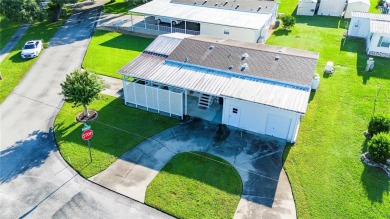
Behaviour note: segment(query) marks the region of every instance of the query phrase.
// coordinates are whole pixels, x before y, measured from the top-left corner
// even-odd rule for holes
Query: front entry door
[[[229,125],[236,127],[239,127],[240,117],[240,113],[241,111],[237,106],[233,106],[231,105],[229,109]]]

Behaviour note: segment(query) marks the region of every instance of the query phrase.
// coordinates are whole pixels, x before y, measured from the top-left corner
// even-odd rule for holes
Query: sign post
[[[90,162],[92,162],[92,157],[90,145],[90,139],[91,139],[93,135],[93,131],[91,130],[91,126],[89,126],[85,123],[84,122],[84,127],[82,129],[83,132],[81,136],[83,140],[87,140],[88,142],[88,146],[90,158]]]

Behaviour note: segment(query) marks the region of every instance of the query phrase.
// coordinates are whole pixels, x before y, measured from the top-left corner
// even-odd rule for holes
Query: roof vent
[[[249,64],[245,63],[241,66],[241,71],[245,71],[248,67],[248,65]]]
[[[276,62],[277,61],[281,58],[277,55],[275,57]]]
[[[227,67],[229,68],[227,69],[232,70],[233,68],[233,66],[231,65]]]
[[[235,9],[239,8],[239,4],[238,3]]]
[[[206,4],[207,2],[207,0],[204,0],[203,4],[202,5]]]
[[[209,49],[210,50],[214,49],[214,46],[213,45],[209,46],[208,50]]]
[[[241,57],[241,60],[243,60],[249,57],[249,54],[248,53],[244,53]]]
[[[257,10],[258,11],[260,11],[262,7],[260,5]]]
[[[187,57],[185,57],[184,62],[185,63],[189,61],[189,58]]]
[[[214,4],[216,5],[214,6],[218,6],[218,2]]]
[[[225,1],[224,6],[229,3],[228,2],[228,1]]]

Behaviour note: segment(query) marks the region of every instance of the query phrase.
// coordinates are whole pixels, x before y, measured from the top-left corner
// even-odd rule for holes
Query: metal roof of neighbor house
[[[161,1],[152,1],[145,4],[130,10],[128,12],[138,13],[153,16],[158,16],[178,19],[181,20],[194,21],[194,22],[215,24],[219,25],[237,27],[259,30],[264,27],[271,18],[271,14],[262,14],[249,12],[226,10],[221,10],[216,8],[200,7],[196,7],[189,5],[179,4],[175,4],[167,2]]]
[[[161,51],[169,51],[164,49],[159,51],[155,49],[151,52],[146,49],[141,55],[121,69],[119,73],[128,76],[156,82],[167,85],[173,86],[217,96],[223,96],[235,98],[284,109],[305,114],[307,108],[310,91],[310,87],[303,86],[299,87],[285,83],[270,80],[245,77],[242,75],[226,72],[220,70],[202,67],[171,60],[166,60],[166,56],[170,52],[161,53]],[[161,35],[155,41],[163,40],[173,46],[178,38]],[[184,34],[182,34],[183,40],[188,39]],[[173,42],[168,42],[170,37]],[[314,73],[315,65],[312,73]]]
[[[161,35],[154,40],[144,51],[146,51],[152,53],[156,53],[168,56],[180,43],[184,38],[191,36],[191,35],[179,33],[169,33],[171,34],[167,34]]]
[[[365,12],[361,12],[353,11],[352,13],[352,17],[368,18],[374,20],[390,21],[390,14],[376,14]]]
[[[371,20],[370,23],[370,32],[373,33],[379,33],[390,34],[390,21],[388,22],[383,21]]]
[[[202,7],[209,7],[228,10],[245,11],[247,11],[257,13],[268,13],[272,11],[273,9],[278,3],[274,1],[254,0],[172,0],[169,2],[173,3],[184,4]]]
[[[319,57],[319,53],[282,47],[251,43],[247,43],[228,39],[224,39],[199,35],[191,37],[185,38],[169,56],[167,59],[182,62],[187,58],[187,64],[191,64],[230,72],[241,75],[249,75],[254,77],[263,78],[295,84],[299,85],[310,86],[312,81],[313,74],[315,73],[317,62]],[[243,71],[241,71],[244,64],[248,67]],[[244,54],[248,56],[243,59]]]

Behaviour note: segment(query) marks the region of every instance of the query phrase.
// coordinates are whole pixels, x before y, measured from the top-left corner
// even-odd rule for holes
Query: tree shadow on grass
[[[16,142],[14,145],[0,152],[0,183],[5,183],[10,181],[16,178],[20,175],[33,168],[41,166],[45,161],[48,157],[51,152],[58,150],[53,142],[53,137],[52,128],[47,132],[37,130],[30,134],[28,136],[25,140]]]
[[[361,178],[362,184],[367,196],[372,203],[383,203],[383,198],[384,194],[389,194],[389,190],[390,186],[389,181],[385,175],[384,171],[382,169],[373,167],[370,167],[366,165],[365,164],[364,169]]]
[[[292,31],[290,30],[280,28],[278,29],[273,32],[274,35],[279,36],[286,36]]]

